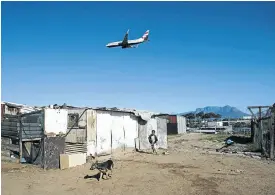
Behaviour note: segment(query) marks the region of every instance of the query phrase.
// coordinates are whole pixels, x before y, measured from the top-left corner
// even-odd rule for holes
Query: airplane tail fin
[[[142,37],[143,40],[147,41],[149,36],[149,30],[147,30]]]

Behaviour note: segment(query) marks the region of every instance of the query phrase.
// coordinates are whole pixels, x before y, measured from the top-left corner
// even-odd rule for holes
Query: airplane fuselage
[[[124,42],[120,41],[112,42],[106,45],[106,47],[110,48],[115,47],[119,47],[121,46],[122,48],[126,48],[130,46],[139,44],[145,42],[142,38],[138,38],[140,39],[128,40],[128,43],[124,44],[122,43]]]
[[[133,45],[137,45],[145,42],[148,41],[149,31],[149,30],[146,31],[141,38],[136,39],[132,40],[128,40],[128,36],[129,30],[128,30],[124,37],[125,38],[121,41],[112,42],[107,44],[106,47],[111,48],[116,47],[120,47],[124,49],[127,48],[131,48],[136,47]]]

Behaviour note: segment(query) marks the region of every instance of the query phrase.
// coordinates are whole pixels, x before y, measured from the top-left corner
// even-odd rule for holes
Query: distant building
[[[243,116],[242,119],[248,120],[252,119],[252,116]]]
[[[184,116],[176,115],[170,115],[166,118],[168,119],[167,128],[167,133],[168,135],[177,134],[182,134],[186,133],[187,127],[186,118]]]
[[[22,104],[13,103],[9,102],[1,102],[1,118],[6,114],[11,115],[15,115],[27,113],[35,111],[40,110],[40,108],[37,108],[29,106]]]

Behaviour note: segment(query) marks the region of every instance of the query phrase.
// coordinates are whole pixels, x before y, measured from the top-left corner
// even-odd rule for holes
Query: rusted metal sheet
[[[169,123],[173,123],[173,124],[177,123],[177,116],[175,115],[169,115],[168,117]]]

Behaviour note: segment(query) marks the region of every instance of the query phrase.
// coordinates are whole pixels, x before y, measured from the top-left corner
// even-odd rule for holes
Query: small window
[[[73,128],[71,127],[77,128],[78,126],[79,114],[73,113],[75,114],[68,114],[68,128]]]

